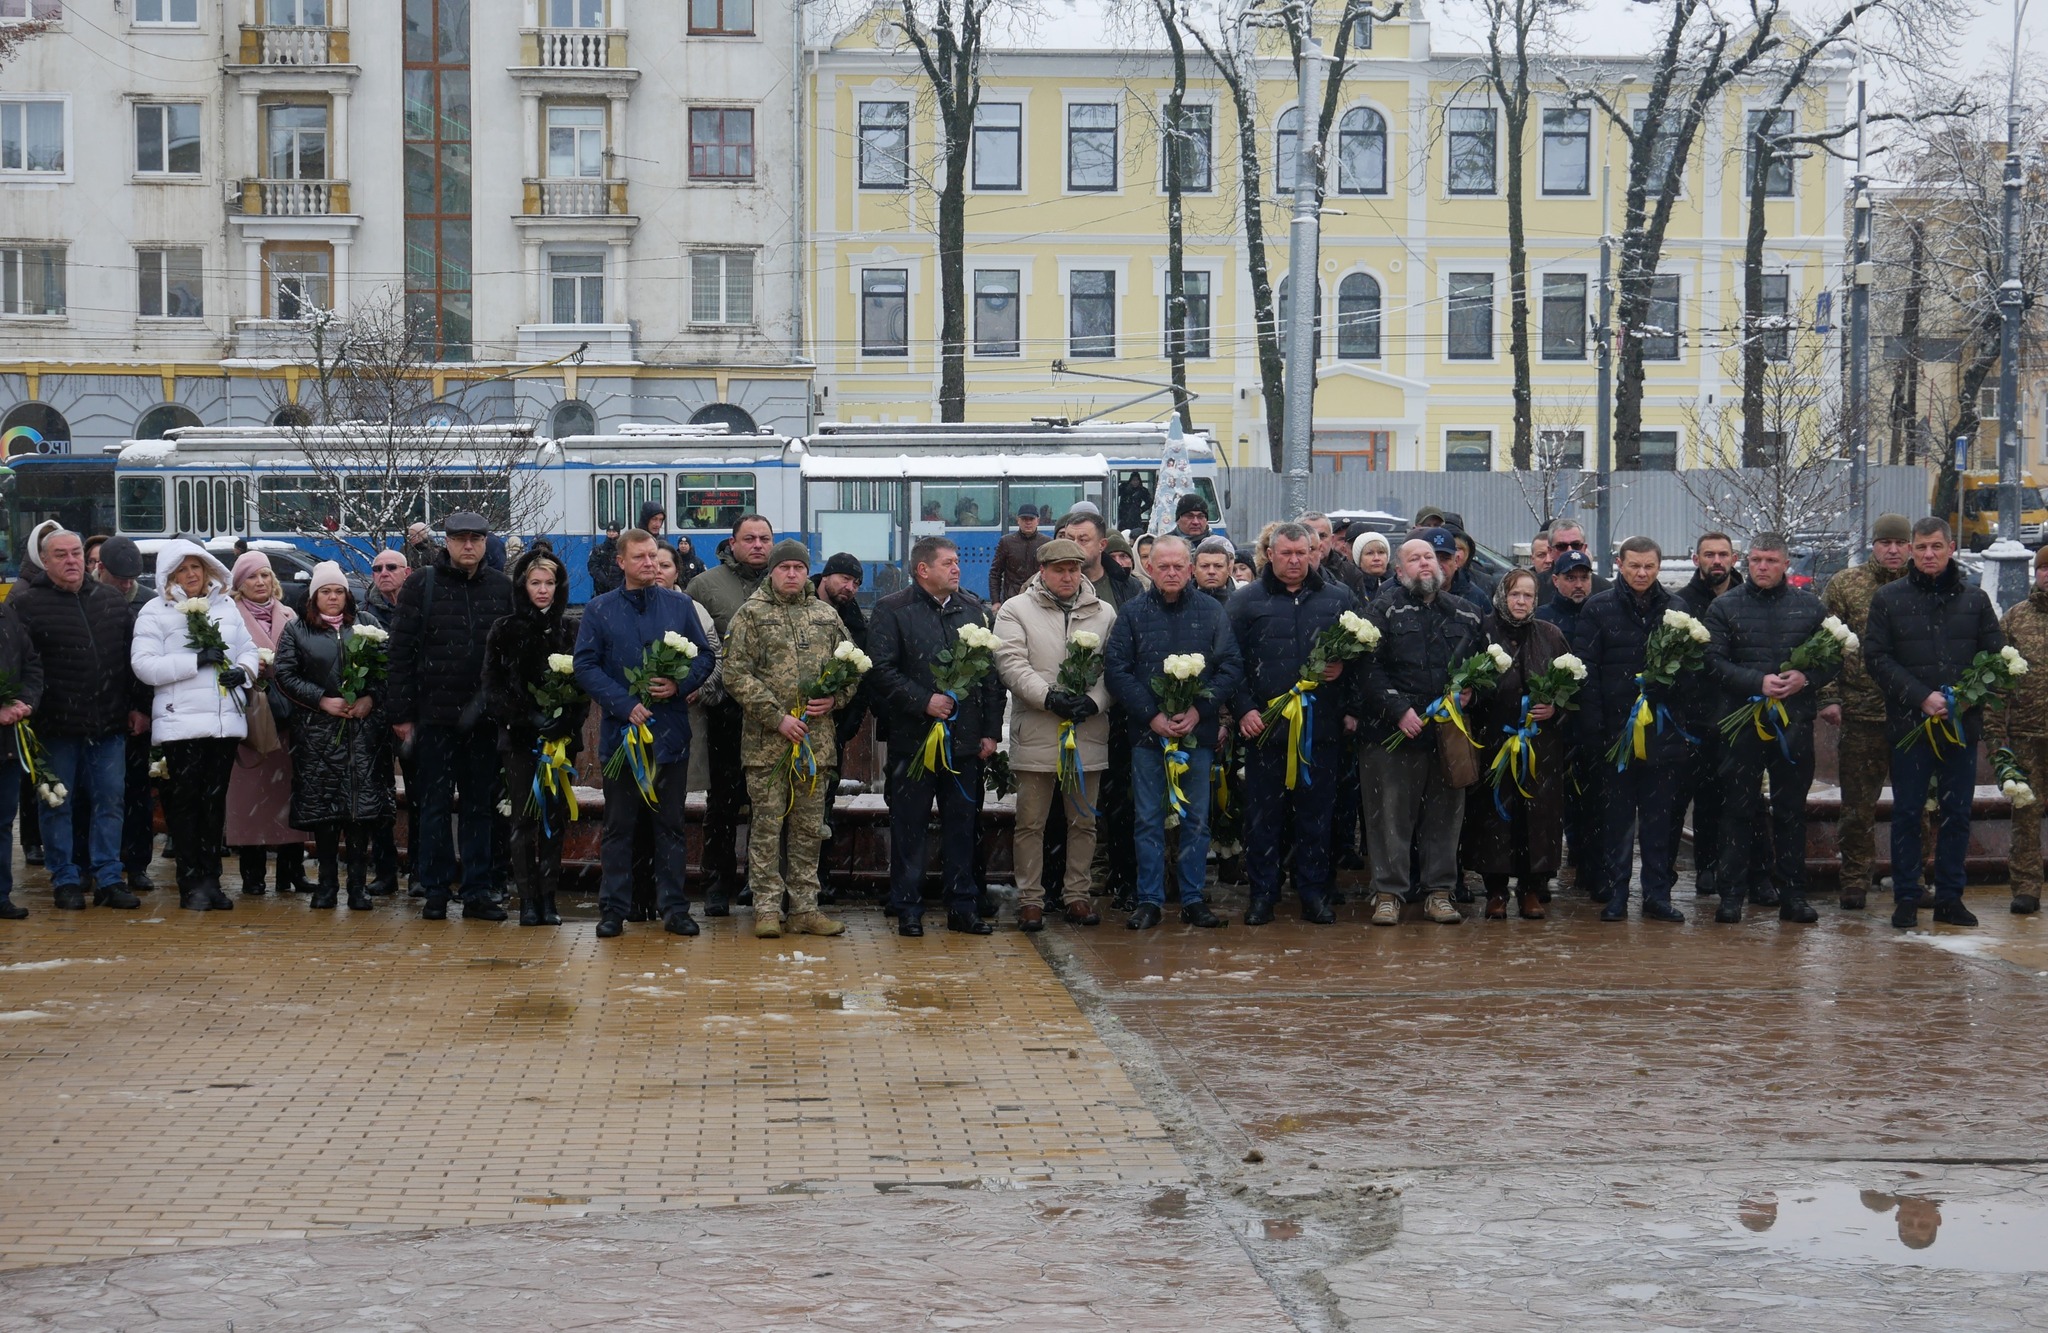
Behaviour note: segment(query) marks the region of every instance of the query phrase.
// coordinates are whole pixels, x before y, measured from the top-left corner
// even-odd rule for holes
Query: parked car
[[[301,615],[304,611],[307,586],[317,562],[302,550],[286,542],[262,539],[247,542],[248,549],[258,551],[269,560],[287,605]],[[156,592],[156,561],[158,553],[172,538],[138,538],[135,542],[143,557],[144,569],[139,583]],[[238,557],[233,538],[217,538],[203,544],[210,554],[231,568]],[[347,580],[359,602],[367,596],[370,586],[365,576],[353,571],[346,571]]]

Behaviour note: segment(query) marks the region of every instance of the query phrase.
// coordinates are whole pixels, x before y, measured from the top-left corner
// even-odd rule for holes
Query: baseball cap
[[[1550,569],[1553,579],[1576,570],[1592,570],[1592,561],[1583,551],[1567,550],[1558,556]]]

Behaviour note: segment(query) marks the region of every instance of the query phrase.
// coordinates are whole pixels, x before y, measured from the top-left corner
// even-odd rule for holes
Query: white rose
[[[859,651],[851,640],[842,640],[834,650],[833,658],[844,661],[853,661]]]
[[[1860,638],[1851,631],[1842,641],[1841,647],[1845,653],[1853,653],[1860,650]]]
[[[1087,651],[1093,651],[1100,647],[1101,640],[1099,634],[1090,631],[1080,630],[1073,633],[1070,637],[1069,644]]]
[[[1704,644],[1710,641],[1710,633],[1703,623],[1695,619],[1688,617],[1687,630],[1691,638],[1697,642]]]
[[[1839,642],[1844,642],[1851,637],[1851,633],[1845,623],[1835,616],[1828,616],[1823,620],[1821,628]]]
[[[683,651],[690,641],[678,631],[668,631],[663,633],[663,643],[668,647],[677,651]]]
[[[259,648],[258,653],[259,661],[264,664],[272,664],[275,660],[275,652],[271,648]]]
[[[1504,671],[1512,667],[1512,658],[1500,645],[1489,644],[1487,648],[1488,655],[1498,670]]]
[[[2008,660],[2008,671],[2015,676],[2019,676],[2027,674],[2029,670],[2029,665],[2024,658],[2015,653]]]
[[[1361,619],[1357,632],[1357,638],[1369,648],[1377,647],[1381,640],[1381,630],[1372,622]]]
[[[353,631],[355,637],[374,643],[380,643],[388,640],[389,634],[381,628],[373,625],[365,624],[357,624]]]
[[[547,663],[550,671],[562,675],[573,675],[575,669],[573,655],[557,653],[548,655]]]
[[[1667,627],[1678,628],[1684,628],[1690,619],[1683,611],[1673,608],[1667,610],[1664,614],[1662,623]]]
[[[2011,645],[2006,645],[1999,650],[1999,655],[2009,661],[2019,656],[2017,649]]]
[[[2016,807],[2024,807],[2032,805],[2035,800],[2035,795],[2028,783],[2014,783],[2015,790],[2012,794],[2012,804]]]
[[[1582,681],[1586,678],[1586,669],[1582,661],[1574,655],[1567,653],[1554,658],[1552,665],[1563,670],[1574,679]]]
[[[509,817],[512,812],[509,800],[500,800],[496,805],[497,813],[501,816]]]
[[[182,614],[188,615],[199,614],[207,614],[210,610],[210,603],[204,598],[188,598],[177,602],[176,609]]]

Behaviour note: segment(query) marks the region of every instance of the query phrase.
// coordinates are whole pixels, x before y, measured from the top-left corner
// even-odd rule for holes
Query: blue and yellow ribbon
[[[31,790],[35,790],[44,780],[38,757],[44,752],[29,724],[25,720],[16,724],[14,737],[18,760]]]
[[[1422,716],[1422,721],[1444,723],[1454,726],[1468,741],[1476,746],[1478,742],[1473,738],[1455,691],[1447,690],[1445,694],[1430,705]]]
[[[1077,725],[1071,720],[1062,720],[1058,730],[1058,757],[1056,774],[1059,787],[1069,795],[1078,811],[1092,817],[1098,812],[1087,801],[1085,793],[1085,767],[1080,755]]]
[[[1953,686],[1945,686],[1940,692],[1947,706],[1947,716],[1943,718],[1927,718],[1907,733],[1896,748],[1906,751],[1923,739],[1929,744],[1934,758],[1941,759],[1940,743],[1944,738],[1950,743],[1959,747],[1964,743],[1958,724],[1957,709]]]
[[[554,837],[550,813],[552,800],[559,800],[565,805],[568,821],[579,819],[580,809],[573,785],[577,775],[567,756],[568,739],[562,738],[542,742],[534,752],[535,770],[530,793],[529,809],[538,812],[544,836]]]
[[[1186,750],[1176,743],[1167,740],[1163,745],[1165,783],[1167,800],[1172,814],[1177,820],[1185,820],[1188,810],[1188,799],[1181,781],[1190,769],[1190,759]]]
[[[781,765],[788,774],[789,794],[785,809],[785,816],[793,809],[798,793],[799,784],[806,784],[806,795],[816,795],[822,776],[807,732],[802,739],[791,742]],[[804,705],[789,710],[787,716],[801,720],[804,712]]]
[[[607,767],[607,776],[616,776],[621,764],[630,775],[645,804],[651,808],[659,805],[655,784],[658,767],[653,755],[653,733],[646,723],[629,724],[623,727],[619,744],[612,761]]]
[[[1533,800],[1532,786],[1536,779],[1536,751],[1534,742],[1539,726],[1530,719],[1529,697],[1524,695],[1521,701],[1520,723],[1515,725],[1504,725],[1502,729],[1507,736],[1489,769],[1489,777],[1494,790],[1494,802],[1501,819],[1510,817],[1503,798],[1503,787],[1510,783],[1524,800]]]
[[[1287,790],[1294,790],[1300,781],[1312,786],[1312,740],[1315,683],[1298,681],[1286,693],[1269,700],[1267,711],[1278,709],[1279,720],[1284,721],[1288,729],[1288,754],[1284,785]]]
[[[1775,738],[1785,758],[1789,763],[1794,758],[1788,733],[1791,722],[1788,711],[1782,700],[1766,698],[1760,695],[1751,697],[1748,702],[1752,711],[1752,725],[1758,738],[1767,744]]]

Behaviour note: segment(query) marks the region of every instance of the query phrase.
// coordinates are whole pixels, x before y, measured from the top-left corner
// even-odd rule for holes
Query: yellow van
[[[1958,543],[1971,551],[1983,550],[1995,539],[2003,493],[1996,471],[1965,471],[1958,477],[1958,498],[1959,512],[1956,533]],[[2040,479],[2032,472],[2023,473],[2020,490],[2021,520],[2020,542],[2031,548],[2042,545],[2044,525],[2048,525],[2048,499],[2044,499]]]

